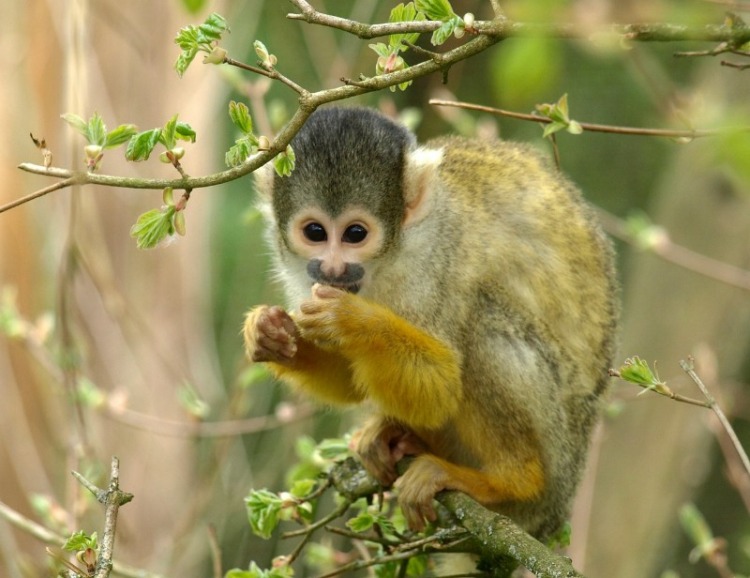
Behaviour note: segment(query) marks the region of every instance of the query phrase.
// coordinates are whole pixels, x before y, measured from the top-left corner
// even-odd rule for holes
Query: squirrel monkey
[[[385,487],[395,483],[409,527],[418,531],[435,518],[433,497],[443,489],[461,490],[487,507],[507,515],[532,534],[544,539],[558,531],[568,516],[572,496],[583,469],[590,433],[600,411],[613,351],[617,311],[612,251],[577,189],[529,148],[516,144],[443,137],[418,148],[411,132],[372,110],[357,108],[330,108],[316,111],[292,141],[298,163],[291,177],[277,177],[270,168],[259,173],[257,183],[276,270],[288,296],[289,309],[262,305],[248,312],[243,330],[248,357],[267,364],[276,376],[329,404],[369,403],[375,412],[360,434],[357,450],[365,466]],[[396,462],[406,454],[417,457],[397,481]]]

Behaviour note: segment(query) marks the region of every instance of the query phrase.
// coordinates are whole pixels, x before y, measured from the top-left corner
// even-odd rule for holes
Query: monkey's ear
[[[436,192],[439,185],[439,177],[438,168],[443,158],[443,150],[426,148],[422,147],[407,153],[404,175],[404,195],[406,206],[404,221],[404,226],[409,226],[418,222],[428,215],[432,208]]]
[[[273,163],[269,162],[254,172],[255,187],[261,199],[266,201],[270,201],[272,195],[275,171],[273,167]]]

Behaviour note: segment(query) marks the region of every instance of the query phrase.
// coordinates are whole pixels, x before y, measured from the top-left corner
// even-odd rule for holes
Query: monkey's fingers
[[[254,361],[272,361],[281,362],[290,361],[296,353],[297,349],[296,341],[297,329],[294,323],[286,312],[278,307],[262,307],[251,312],[246,319],[244,334],[248,356]]]
[[[312,286],[312,297],[320,299],[326,299],[339,298],[346,294],[344,290],[328,285],[327,285],[317,283]]]
[[[433,503],[433,499],[438,492],[447,488],[447,474],[440,464],[440,460],[429,454],[423,454],[412,463],[407,471],[393,486],[399,490],[399,503],[409,526],[412,530],[419,531],[423,530],[425,526],[425,521],[434,522],[437,518]]]

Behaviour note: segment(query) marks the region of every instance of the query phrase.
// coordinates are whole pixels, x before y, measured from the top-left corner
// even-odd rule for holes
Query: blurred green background
[[[161,204],[161,193],[89,187],[56,192],[0,216],[0,502],[61,532],[101,530],[101,513],[69,474],[73,468],[104,484],[111,455],[120,457],[122,487],[136,496],[120,513],[116,559],[166,576],[211,576],[209,527],[215,529],[224,569],[256,562],[262,567],[293,546],[276,540],[262,541],[250,534],[242,500],[250,487],[282,490],[299,436],[333,437],[358,423],[358,413],[311,408],[249,367],[243,356],[239,334],[244,312],[254,304],[282,302],[268,270],[260,220],[254,210],[251,177],[227,185],[195,191],[187,210],[187,236],[152,251],[138,251],[128,231],[140,213]],[[295,94],[282,85],[233,70],[194,64],[180,81],[171,67],[179,51],[172,41],[178,29],[216,11],[226,17],[233,31],[225,44],[233,57],[253,63],[252,40],[261,39],[276,56],[282,72],[311,91],[339,86],[341,78],[373,74],[376,56],[363,41],[341,32],[287,20],[292,4],[278,0],[130,0],[4,0],[0,22],[2,90],[0,96],[0,204],[51,184],[50,179],[17,171],[19,162],[42,162],[27,134],[45,138],[57,166],[82,168],[83,140],[58,118],[67,111],[87,117],[98,110],[110,127],[133,122],[143,130],[161,125],[176,113],[199,133],[182,162],[193,176],[222,171],[224,154],[235,138],[226,111],[230,98],[248,103],[259,133],[270,134],[296,109]],[[671,128],[750,126],[750,73],[720,66],[717,58],[674,58],[674,51],[712,48],[709,44],[623,43],[595,33],[589,41],[514,38],[452,68],[444,85],[440,76],[419,79],[405,92],[373,94],[355,101],[395,115],[407,111],[421,140],[451,131],[529,141],[552,154],[537,124],[431,107],[428,98],[452,98],[524,112],[567,93],[573,119],[586,122]],[[717,535],[727,539],[730,567],[750,575],[750,482],[721,451],[724,440],[710,412],[657,397],[620,383],[614,385],[612,408],[595,439],[589,471],[574,511],[571,555],[577,568],[592,577],[658,577],[670,569],[685,577],[714,575],[704,561],[687,562],[692,545],[677,521],[680,506],[694,500]],[[643,213],[669,234],[657,238],[656,250],[710,272],[715,266],[678,247],[750,270],[750,138],[747,133],[683,143],[664,139],[584,133],[558,136],[562,167],[603,212],[606,230],[617,233],[620,219]],[[674,264],[640,247],[617,241],[624,306],[620,361],[633,355],[657,361],[661,377],[682,394],[699,396],[677,363],[690,354],[746,444],[749,437],[750,301],[748,292]],[[721,23],[725,7],[710,2],[653,0],[517,0],[500,3],[511,18],[521,21],[575,22],[594,31],[611,22]],[[50,575],[44,545],[0,519],[0,574],[11,578]],[[312,1],[319,10],[366,22],[386,22],[393,0]],[[118,150],[106,153],[101,173],[171,178],[173,169],[157,162],[127,164]],[[456,12],[491,18],[487,0],[452,0]]]

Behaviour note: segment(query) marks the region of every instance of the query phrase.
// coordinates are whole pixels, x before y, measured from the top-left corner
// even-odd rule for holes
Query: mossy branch
[[[584,578],[573,567],[570,559],[556,553],[524,531],[509,518],[491,511],[481,505],[467,495],[456,491],[443,491],[436,496],[436,500],[446,508],[456,522],[471,534],[471,540],[462,544],[461,550],[479,555],[482,559],[490,561],[494,564],[506,566],[508,560],[523,566],[535,574],[538,578],[551,577]],[[376,481],[370,476],[359,462],[350,459],[336,465],[330,475],[330,480],[337,491],[351,501],[378,493],[380,489]],[[399,464],[399,472],[405,471],[409,460],[402,460]]]

